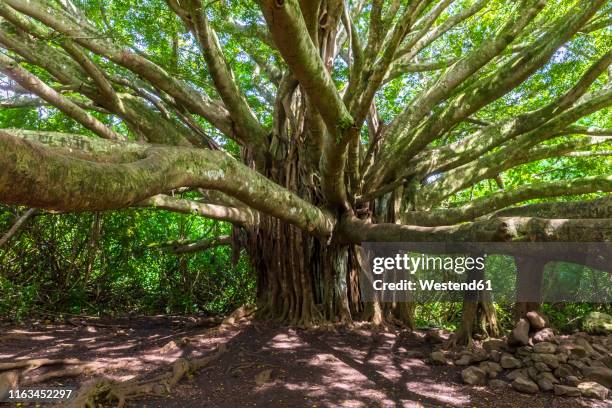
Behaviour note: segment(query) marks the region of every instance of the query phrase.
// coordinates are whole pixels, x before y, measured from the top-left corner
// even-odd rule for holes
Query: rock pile
[[[560,396],[579,396],[604,400],[608,397],[612,384],[612,334],[594,335],[584,332],[580,332],[569,335],[557,335],[548,325],[547,318],[536,312],[529,312],[526,317],[518,322],[506,341],[499,339],[491,339],[484,342],[482,348],[466,349],[454,355],[454,365],[467,366],[461,373],[464,383],[475,385],[488,385],[492,388],[499,389],[510,387],[522,393],[552,392]],[[431,356],[431,360],[437,364],[447,364],[446,355],[437,350]]]

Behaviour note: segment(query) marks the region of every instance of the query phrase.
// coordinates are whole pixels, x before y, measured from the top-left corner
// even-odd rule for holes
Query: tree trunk
[[[462,310],[462,315],[460,325],[453,339],[453,344],[460,345],[471,345],[474,334],[478,333],[486,337],[499,335],[499,329],[495,309],[489,293],[485,291],[474,290],[465,292]],[[467,281],[478,280],[485,280],[485,270],[472,269],[468,271]]]
[[[363,308],[359,296],[358,279],[351,254],[352,250],[349,246],[341,246],[327,245],[298,229],[267,216],[252,239],[249,252],[254,264],[258,279],[258,287],[257,298],[260,317],[306,327],[327,322],[338,323],[350,323],[354,313],[359,313]]]
[[[541,290],[544,267],[548,260],[536,259],[532,257],[525,257],[515,256],[515,262],[517,271],[516,290],[516,301],[513,313],[514,320],[517,320],[524,316],[530,311],[539,310],[541,303]]]

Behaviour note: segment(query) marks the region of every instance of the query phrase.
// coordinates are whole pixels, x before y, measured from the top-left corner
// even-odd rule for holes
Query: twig
[[[32,208],[27,210],[24,214],[20,216],[10,229],[0,239],[0,248],[4,246],[21,228],[27,220],[37,212],[37,209]]]

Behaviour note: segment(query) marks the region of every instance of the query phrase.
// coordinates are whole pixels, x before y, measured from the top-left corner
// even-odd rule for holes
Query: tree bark
[[[525,316],[528,312],[539,310],[541,303],[541,290],[544,267],[548,261],[541,259],[537,259],[533,257],[527,257],[515,256],[515,262],[517,271],[516,288],[516,302],[513,312],[513,316],[516,321]]]
[[[483,290],[465,291],[462,309],[462,315],[460,325],[452,340],[455,345],[471,345],[475,333],[477,332],[484,337],[495,336],[499,335],[499,329],[495,309],[489,293]],[[472,269],[468,271],[467,281],[482,280],[485,278],[485,270]]]

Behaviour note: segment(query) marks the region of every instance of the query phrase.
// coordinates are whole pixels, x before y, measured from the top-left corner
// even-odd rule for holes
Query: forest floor
[[[611,407],[612,402],[552,396],[545,394],[525,395],[511,389],[496,391],[486,387],[475,387],[461,384],[460,367],[427,365],[423,359],[433,348],[422,331],[375,331],[365,328],[306,331],[292,328],[271,326],[246,320],[221,330],[198,327],[191,318],[160,316],[122,318],[110,320],[72,320],[72,324],[45,322],[34,322],[17,326],[0,323],[0,364],[35,358],[77,358],[89,365],[86,373],[73,378],[51,380],[35,386],[78,386],[96,376],[105,376],[122,382],[137,376],[145,378],[165,369],[179,358],[196,358],[210,354],[223,342],[228,350],[211,364],[184,379],[165,397],[147,397],[130,402],[130,406],[152,408],[241,407],[430,407]],[[19,407],[35,407],[30,402]],[[41,367],[42,373],[53,368]]]

